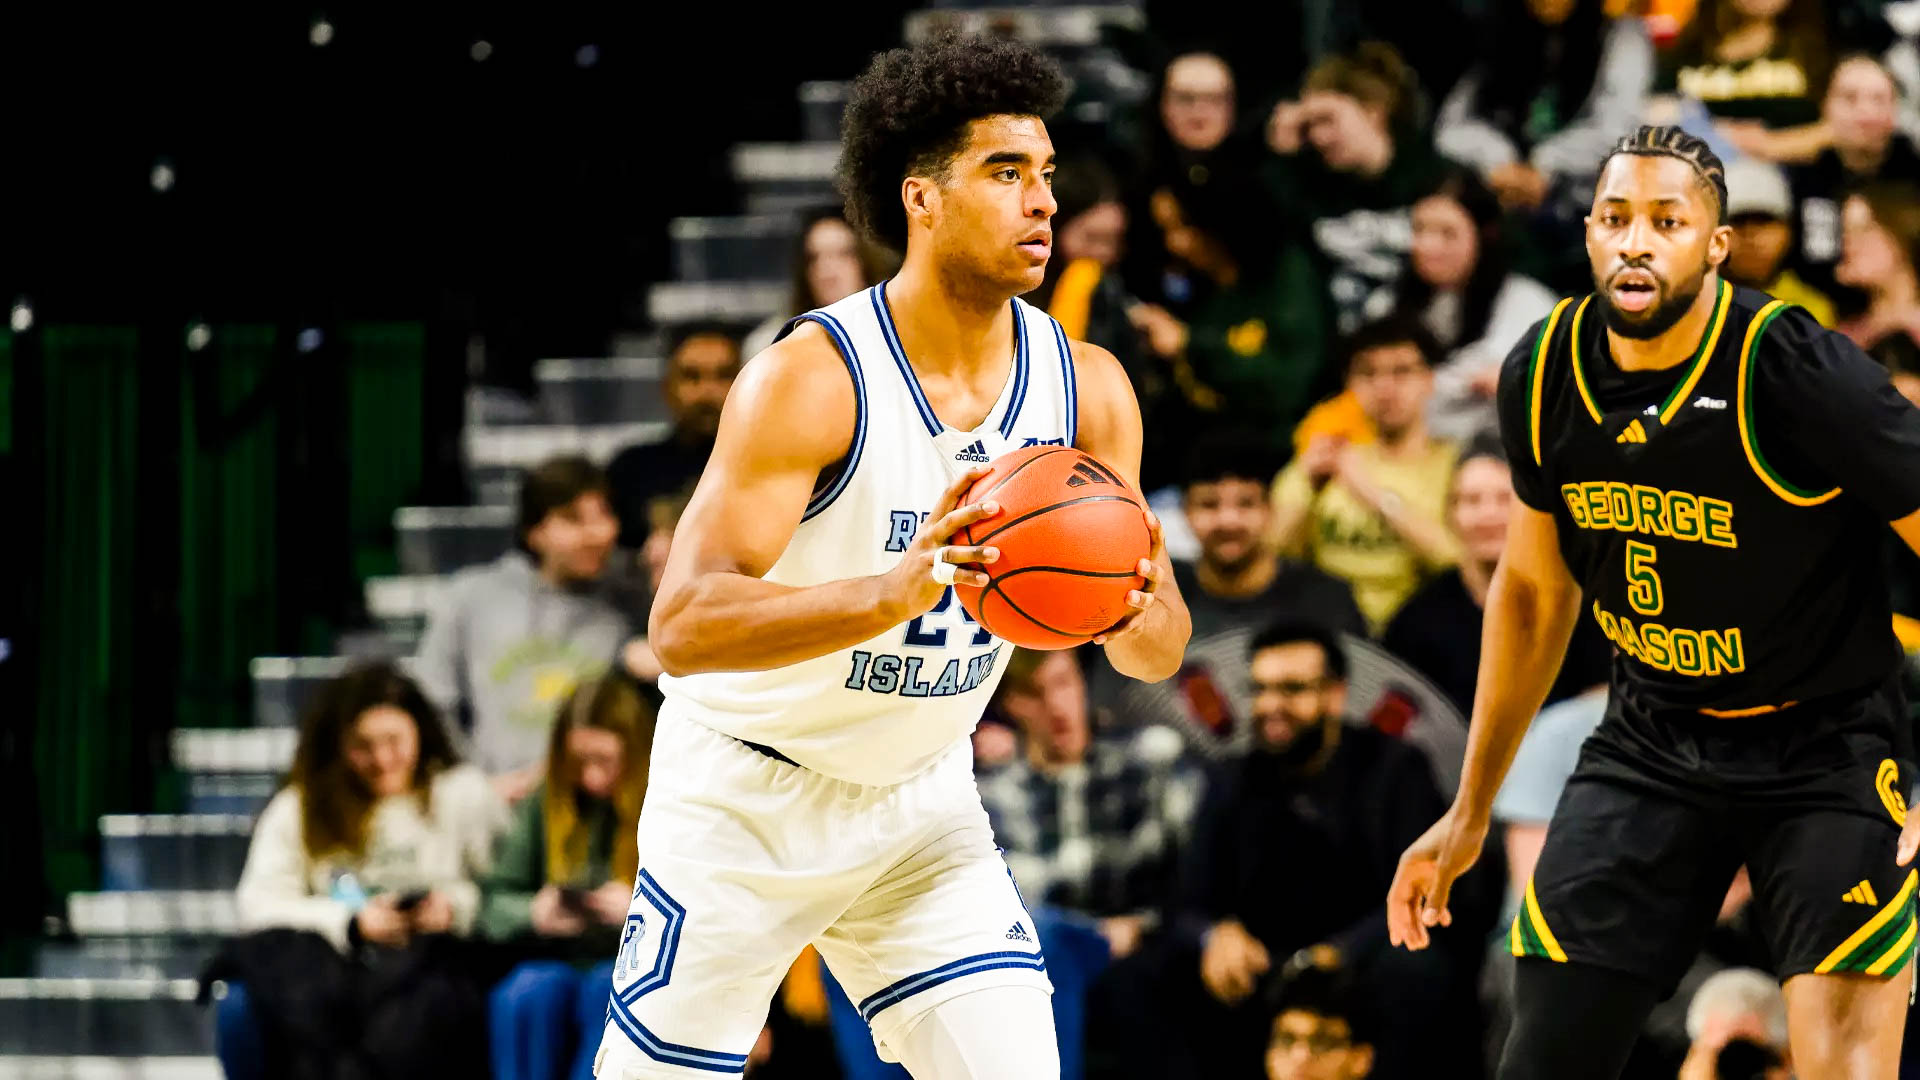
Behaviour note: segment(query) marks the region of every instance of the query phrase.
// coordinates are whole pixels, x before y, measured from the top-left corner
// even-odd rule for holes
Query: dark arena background
[[[1142,489],[1160,516],[1195,629],[1181,673],[1160,685],[1126,684],[1093,649],[1016,657],[973,740],[981,795],[1045,946],[1067,1078],[1489,1077],[1512,1010],[1513,921],[1561,785],[1603,706],[1611,645],[1584,625],[1500,799],[1486,860],[1461,883],[1447,946],[1417,959],[1387,950],[1381,904],[1399,852],[1447,805],[1460,778],[1487,578],[1502,553],[1511,490],[1491,403],[1500,360],[1562,298],[1591,290],[1580,225],[1606,148],[1641,123],[1685,124],[1727,161],[1733,280],[1802,305],[1920,392],[1920,2],[1860,0],[1334,0],[971,4],[534,4],[254,4],[181,11],[16,3],[0,20],[0,822],[0,1077],[589,1076],[617,937],[593,890],[633,884],[632,840],[661,669],[646,641],[648,605],[729,382],[786,318],[881,282],[899,261],[844,225],[833,180],[843,106],[872,54],[947,32],[1024,39],[1059,60],[1073,89],[1049,130],[1059,155],[1051,264],[1031,302],[1121,361],[1146,424]],[[1784,1008],[1740,878],[1702,954],[1641,1035],[1628,1076],[1783,1076]],[[757,1078],[906,1076],[876,1059],[864,1022],[810,949],[794,960],[745,1071]],[[1254,689],[1255,638],[1273,625],[1314,627],[1339,654],[1278,712]],[[1920,561],[1888,537],[1897,633],[1920,648]],[[376,783],[367,716],[410,720],[398,788]],[[605,778],[560,723],[627,740]],[[443,794],[471,774],[474,803]]]

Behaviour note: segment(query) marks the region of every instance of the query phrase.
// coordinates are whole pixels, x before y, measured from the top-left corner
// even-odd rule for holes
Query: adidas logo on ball
[[[983,441],[977,440],[955,455],[955,460],[964,462],[985,463],[990,460],[985,450]]]

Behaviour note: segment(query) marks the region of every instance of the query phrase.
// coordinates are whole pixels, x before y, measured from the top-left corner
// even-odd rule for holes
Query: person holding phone
[[[632,681],[617,673],[580,684],[560,707],[552,731],[544,780],[514,808],[511,824],[500,838],[492,870],[483,881],[479,931],[489,939],[527,944],[542,958],[521,963],[492,991],[489,1002],[494,1073],[498,1080],[557,1080],[562,1077],[590,1078],[610,992],[612,957],[631,902],[637,855],[632,839],[646,788],[654,718]]]
[[[430,936],[468,934],[481,904],[477,879],[491,858],[494,834],[504,821],[506,808],[480,769],[458,762],[450,737],[422,690],[390,663],[357,667],[324,686],[307,712],[285,784],[262,811],[235,895],[236,914],[247,937],[272,938],[272,948],[235,950],[217,1016],[217,1049],[230,1080],[247,1080],[274,1074],[286,1061],[346,1050],[334,1044],[312,1046],[291,1042],[291,1032],[314,1027],[284,1020],[313,1008],[314,998],[334,994],[341,1014],[354,1013],[368,1031],[377,1026],[372,1008],[412,1009],[405,993],[374,1001],[353,991],[360,972]],[[377,1058],[379,1051],[363,1044],[352,1051]]]

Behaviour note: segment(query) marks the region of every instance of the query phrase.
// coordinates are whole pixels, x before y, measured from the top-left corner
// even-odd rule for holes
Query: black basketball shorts
[[[1715,921],[1736,871],[1745,864],[1753,886],[1752,913],[1782,979],[1797,974],[1843,972],[1889,977],[1902,971],[1915,949],[1915,867],[1896,866],[1896,847],[1913,772],[1905,706],[1896,686],[1849,698],[1808,703],[1753,717],[1716,719],[1697,714],[1654,716],[1625,704],[1616,688],[1602,723],[1588,740],[1551,820],[1546,842],[1509,937],[1513,954],[1584,963],[1644,976],[1670,990],[1689,966]]]

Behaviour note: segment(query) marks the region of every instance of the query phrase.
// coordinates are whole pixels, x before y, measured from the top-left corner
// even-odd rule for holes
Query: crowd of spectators
[[[1388,948],[1381,906],[1397,857],[1451,799],[1478,672],[1482,607],[1505,542],[1512,489],[1492,407],[1501,359],[1559,297],[1589,290],[1581,224],[1605,148],[1640,122],[1681,122],[1727,159],[1732,280],[1794,301],[1871,352],[1916,403],[1920,396],[1920,108],[1882,54],[1904,47],[1873,4],[1797,0],[1499,0],[1455,11],[1459,56],[1368,28],[1365,4],[1318,39],[1293,86],[1252,89],[1218,52],[1170,54],[1156,80],[1145,146],[1061,141],[1053,263],[1031,301],[1120,358],[1146,419],[1142,485],[1163,517],[1195,632],[1182,670],[1159,685],[1121,679],[1096,653],[1016,653],[974,742],[981,796],[1047,950],[1066,1077],[1253,1078],[1473,1076],[1496,1054],[1512,983],[1506,929],[1579,748],[1601,716],[1612,650],[1585,622],[1500,794],[1487,855],[1454,892],[1454,926],[1424,954]],[[671,340],[664,382],[672,434],[620,453],[605,472],[578,458],[539,465],[523,485],[515,551],[456,577],[419,650],[417,687],[390,667],[360,670],[334,684],[308,718],[294,770],[260,822],[238,901],[250,929],[314,936],[333,952],[390,955],[378,994],[313,958],[297,991],[271,952],[230,948],[220,1045],[232,1077],[252,1077],[314,1035],[299,1011],[314,1000],[353,999],[359,1052],[390,1061],[393,1024],[489,1025],[493,1073],[502,1077],[586,1076],[605,1005],[612,936],[633,883],[632,825],[644,795],[658,665],[645,641],[646,607],[732,379],[793,315],[882,280],[895,264],[829,209],[803,219],[786,309],[741,339],[738,327],[692,326]],[[1778,1075],[1787,1067],[1779,989],[1747,924],[1742,878],[1696,968],[1646,1029],[1634,1076]],[[830,976],[810,952],[796,959],[749,1069],[759,1075],[902,1075],[878,1061]],[[1920,562],[1889,541],[1900,613],[1920,617]],[[513,948],[483,953],[435,944],[463,938]]]

